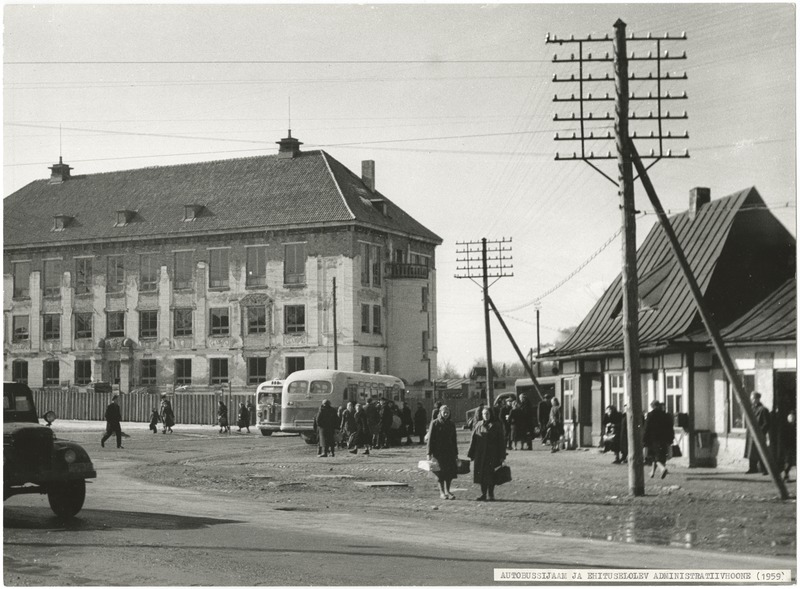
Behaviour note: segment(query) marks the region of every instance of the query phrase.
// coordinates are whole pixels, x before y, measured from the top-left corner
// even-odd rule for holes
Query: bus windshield
[[[314,395],[326,396],[330,394],[332,387],[331,383],[326,381],[313,381],[311,384],[311,394]]]
[[[261,392],[258,397],[257,404],[281,404],[281,392]]]
[[[308,395],[308,381],[299,381],[299,380],[290,383],[287,390],[288,395]]]

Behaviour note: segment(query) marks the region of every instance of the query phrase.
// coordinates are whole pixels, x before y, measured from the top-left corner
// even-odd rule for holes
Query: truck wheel
[[[76,481],[70,481],[49,485],[47,493],[50,506],[54,513],[58,516],[64,518],[70,518],[77,514],[81,509],[84,503],[86,491],[85,479]]]
[[[273,432],[270,430],[262,429],[260,430],[263,436],[271,436]]]
[[[316,433],[303,433],[301,435],[306,443],[310,445],[314,445],[318,443],[318,437]]]

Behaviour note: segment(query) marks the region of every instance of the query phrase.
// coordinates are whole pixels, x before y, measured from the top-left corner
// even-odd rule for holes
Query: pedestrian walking
[[[761,402],[761,397],[760,393],[753,391],[751,394],[751,404],[755,420],[755,425],[762,433],[765,443],[767,443],[767,438],[770,427],[770,415],[768,410]],[[767,470],[763,462],[749,430],[748,429],[746,439],[746,455],[749,460],[749,466],[747,474],[753,474],[760,471],[764,475],[768,474]]]
[[[419,443],[423,445],[425,435],[427,432],[427,414],[421,402],[418,402],[416,411],[414,415],[414,429],[415,435],[419,437]]]
[[[552,398],[551,403],[551,410],[547,426],[548,436],[551,446],[551,452],[553,453],[558,452],[560,439],[564,432],[563,423],[563,417],[560,404],[557,398]]]
[[[228,417],[228,411],[227,407],[223,401],[219,400],[218,402],[217,415],[219,429],[219,433],[230,433],[230,429]]]
[[[623,411],[621,414],[619,440],[619,449],[620,463],[623,464],[627,463],[628,449],[628,406],[626,403],[623,407]]]
[[[783,450],[783,480],[789,482],[791,468],[796,466],[796,412],[793,408],[787,415],[783,428],[782,436]]]
[[[322,403],[316,418],[318,433],[320,440],[320,445],[323,452],[321,457],[328,457],[329,453],[331,457],[335,457],[335,432],[339,422],[337,412],[332,406],[329,399],[325,399]]]
[[[431,419],[434,420],[438,418],[438,414],[442,405],[443,404],[439,401],[434,402],[434,406]]]
[[[105,410],[106,432],[101,438],[101,447],[104,447],[107,439],[116,434],[116,448],[122,449],[121,411],[118,402],[118,395],[113,395],[111,401]]]
[[[345,447],[352,453],[356,453],[358,441],[357,438],[357,427],[355,415],[355,408],[353,402],[348,402],[344,410],[341,415],[339,426],[342,441],[345,442]]]
[[[173,433],[172,427],[175,425],[175,417],[170,400],[166,396],[166,394],[162,394],[162,397],[159,411],[162,423],[162,434]]]
[[[256,421],[257,414],[256,408],[252,400],[248,400],[246,405],[248,412],[251,426],[256,426]]]
[[[602,419],[602,444],[604,453],[611,452],[615,454],[614,464],[618,464],[621,462],[620,455],[620,432],[622,416],[614,405],[608,405]]]
[[[354,414],[356,438],[356,447],[349,451],[356,455],[359,447],[364,447],[364,455],[370,455],[371,436],[368,422],[364,408],[359,402],[355,406],[355,414]]]
[[[372,399],[367,399],[367,403],[365,409],[369,430],[371,437],[371,448],[380,448],[380,440],[381,420],[380,411],[377,405],[379,405]]]
[[[456,427],[451,419],[450,410],[447,405],[441,405],[438,412],[437,418],[432,421],[428,438],[427,451],[427,460],[435,459],[439,465],[439,470],[434,472],[437,479],[441,499],[456,499],[450,490],[452,480],[457,478],[457,459],[458,455]]]
[[[648,455],[653,457],[653,464],[650,478],[654,477],[659,466],[662,468],[661,479],[665,478],[668,473],[666,464],[668,457],[668,452],[674,439],[674,433],[672,417],[663,410],[662,404],[655,399],[651,404],[651,411],[646,415],[643,433],[643,444],[647,449]]]
[[[160,416],[158,412],[157,408],[153,408],[151,414],[151,420],[150,418],[149,428],[154,434],[158,432],[158,428],[157,426],[160,421]]]
[[[246,428],[246,433],[250,434],[250,417],[249,412],[244,402],[240,402],[239,405],[237,417],[237,422],[238,432],[242,432],[242,428]]]
[[[532,450],[532,441],[535,427],[534,424],[536,417],[532,404],[525,393],[521,393],[519,397],[520,408],[523,414],[523,424],[520,430],[523,440],[523,447],[528,450]]]
[[[513,439],[510,420],[510,414],[513,409],[513,401],[509,397],[499,408],[499,412],[498,416],[501,423],[503,424],[506,438],[506,448],[511,449],[512,447]]]
[[[467,455],[473,462],[473,482],[480,485],[481,495],[476,499],[480,501],[494,501],[495,478],[494,478],[495,470],[502,465],[507,455],[504,433],[502,424],[495,419],[492,408],[486,407],[483,411],[481,419],[473,430],[470,446]]]
[[[389,448],[389,441],[393,422],[394,414],[391,407],[386,399],[382,398],[380,402],[380,436],[379,443],[381,448]]]
[[[539,402],[537,409],[537,415],[539,427],[539,431],[542,442],[541,442],[544,446],[547,442],[547,427],[552,407],[551,400],[551,396],[547,395]]]
[[[413,443],[412,437],[414,429],[414,422],[411,410],[406,401],[403,401],[401,410],[403,433],[401,437],[406,437],[406,444],[409,445]]]

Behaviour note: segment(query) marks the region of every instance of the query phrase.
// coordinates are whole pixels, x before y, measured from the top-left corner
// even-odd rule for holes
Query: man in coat
[[[520,406],[523,416],[522,438],[523,442],[523,449],[532,450],[532,439],[534,431],[534,421],[535,417],[532,405],[526,394],[522,393],[519,398]]]
[[[337,411],[332,407],[329,399],[325,399],[322,404],[316,417],[316,421],[320,440],[320,444],[323,450],[322,457],[328,457],[329,452],[332,457],[335,456],[334,450],[335,446],[335,431],[339,422]]]
[[[381,425],[381,420],[380,411],[373,399],[367,399],[366,404],[365,411],[370,434],[371,436],[371,448],[379,448]]]
[[[418,402],[416,411],[414,415],[414,429],[415,433],[419,438],[419,443],[423,445],[425,435],[427,431],[428,422],[427,421],[427,414],[421,402]]]
[[[545,396],[545,398],[539,402],[537,409],[538,422],[540,429],[540,434],[543,445],[547,443],[546,437],[547,427],[552,406],[549,396]]]
[[[402,405],[401,414],[402,418],[403,434],[406,438],[406,444],[409,445],[413,443],[412,439],[414,422],[411,410],[406,401],[403,401]]]
[[[380,402],[380,437],[379,441],[382,448],[389,448],[390,437],[394,415],[392,408],[389,403],[385,398],[382,398]]]
[[[111,401],[105,410],[106,432],[101,439],[101,447],[104,447],[106,440],[112,436],[110,435],[116,435],[116,447],[119,449],[123,448],[121,440],[122,440],[121,419],[121,411],[117,402],[118,400],[118,395],[113,395]]]
[[[755,391],[751,393],[751,400],[752,408],[755,418],[756,426],[761,431],[766,444],[768,434],[770,427],[770,415],[768,410],[761,402],[761,394]],[[767,470],[762,460],[759,452],[749,431],[748,430],[746,447],[749,460],[749,468],[746,474],[751,474],[759,472],[765,475],[768,474]]]
[[[674,429],[671,415],[665,412],[662,405],[659,401],[655,400],[651,402],[651,411],[647,414],[644,425],[643,438],[643,445],[647,447],[648,455],[653,456],[653,464],[650,478],[654,477],[658,466],[662,468],[661,479],[665,478],[668,473],[666,463],[668,456],[668,451],[674,439]]]

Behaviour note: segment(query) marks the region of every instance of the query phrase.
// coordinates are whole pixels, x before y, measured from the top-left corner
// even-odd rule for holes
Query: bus
[[[281,411],[282,407],[281,400],[284,380],[277,380],[266,381],[259,384],[256,390],[256,407],[258,419],[257,424],[263,436],[270,436],[275,431],[280,431],[281,427]]]
[[[294,372],[286,378],[283,385],[282,406],[280,432],[300,433],[308,444],[317,444],[317,435],[314,429],[314,420],[324,399],[329,399],[334,408],[344,405],[348,402],[363,403],[368,399],[377,399],[384,398],[398,402],[405,401],[405,386],[402,380],[394,376],[323,369],[311,369]]]

